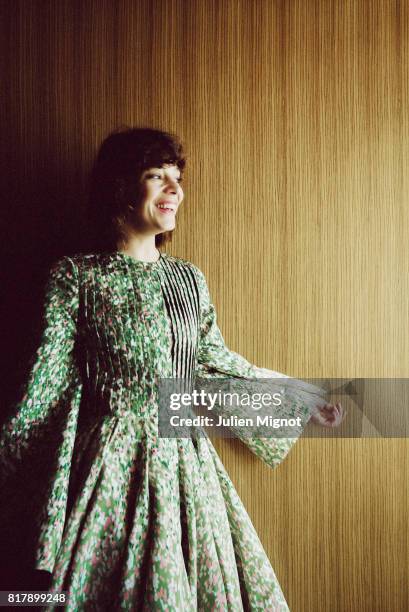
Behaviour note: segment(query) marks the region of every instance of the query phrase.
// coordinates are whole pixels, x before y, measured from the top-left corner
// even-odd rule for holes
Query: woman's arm
[[[29,375],[24,387],[21,400],[0,432],[0,484],[4,500],[0,503],[2,520],[7,524],[7,517],[16,510],[13,500],[23,499],[23,503],[28,504],[29,520],[35,522],[39,528],[37,541],[36,560],[39,569],[52,570],[61,541],[65,521],[69,481],[82,389],[82,382],[74,351],[77,329],[77,318],[79,306],[79,280],[78,269],[70,258],[64,257],[55,263],[50,271],[46,287],[43,315],[43,325],[40,344],[32,359]],[[16,482],[20,483],[21,491],[16,486]]]
[[[275,467],[283,460],[302,432],[311,415],[316,409],[317,405],[326,405],[325,399],[326,391],[313,385],[297,380],[282,373],[258,367],[248,361],[242,356],[227,347],[217,324],[217,316],[210,295],[206,280],[200,269],[194,266],[198,283],[200,304],[200,334],[198,354],[198,365],[196,373],[197,378],[215,378],[228,377],[250,379],[272,379],[268,383],[268,389],[271,393],[284,391],[283,396],[284,400],[279,411],[279,417],[295,418],[300,416],[302,425],[291,429],[291,437],[257,437],[246,434],[242,429],[232,428],[237,436],[261,459],[271,467]],[[246,391],[246,383],[235,380],[232,385],[234,390]],[[251,389],[251,380],[247,384],[247,390]]]
[[[41,429],[61,405],[64,393],[69,391],[73,383],[79,384],[77,365],[73,356],[76,332],[79,296],[78,283],[78,271],[70,258],[64,257],[55,263],[50,271],[45,291],[41,339],[38,349],[32,358],[28,379],[24,386],[21,399],[2,429],[0,436],[0,461],[19,460]]]

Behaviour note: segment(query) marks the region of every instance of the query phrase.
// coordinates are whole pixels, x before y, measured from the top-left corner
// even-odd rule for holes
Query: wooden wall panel
[[[28,288],[37,286],[39,263],[61,252],[75,252],[87,239],[77,233],[84,214],[87,173],[98,144],[109,131],[121,125],[147,125],[176,131],[185,142],[189,157],[185,199],[174,239],[167,251],[194,261],[206,273],[226,343],[256,364],[299,377],[408,377],[408,161],[409,5],[403,0],[15,0],[2,2],[3,123],[2,146],[7,287],[17,303],[15,330],[7,335],[11,363],[30,326],[22,324]],[[408,440],[363,440],[303,439],[276,471],[266,468],[237,442],[214,441],[252,518],[294,612],[401,610],[408,609],[407,516]]]

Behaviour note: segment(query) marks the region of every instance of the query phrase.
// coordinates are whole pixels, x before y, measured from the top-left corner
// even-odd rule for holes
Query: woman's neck
[[[160,256],[160,253],[155,244],[155,236],[141,237],[133,235],[117,243],[117,250],[133,257],[138,260],[148,262],[157,261]]]

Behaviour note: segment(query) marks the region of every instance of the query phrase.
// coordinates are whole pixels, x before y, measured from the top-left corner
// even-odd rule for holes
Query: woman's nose
[[[176,193],[178,188],[178,184],[176,180],[170,179],[168,179],[166,186],[165,184],[165,188],[167,191],[171,191],[172,193]]]

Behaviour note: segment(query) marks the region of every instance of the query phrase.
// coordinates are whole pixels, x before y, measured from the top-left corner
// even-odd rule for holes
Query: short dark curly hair
[[[175,134],[151,128],[128,127],[117,130],[108,135],[102,143],[97,154],[91,173],[87,220],[88,224],[88,238],[93,244],[94,249],[100,251],[116,251],[118,241],[123,237],[123,227],[129,211],[129,204],[137,202],[140,195],[140,178],[145,169],[152,167],[161,167],[167,164],[176,165],[183,174],[186,162],[182,144]],[[155,243],[158,247],[171,240],[173,231],[156,235]]]

